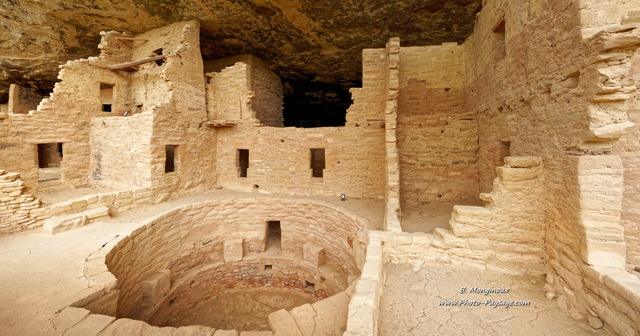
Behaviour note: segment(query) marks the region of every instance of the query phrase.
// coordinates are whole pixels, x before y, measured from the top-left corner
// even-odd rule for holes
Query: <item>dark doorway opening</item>
[[[248,169],[249,165],[249,150],[247,149],[238,149],[237,152],[237,166],[239,173],[239,177],[246,178],[247,176]]]
[[[323,177],[323,171],[325,167],[325,148],[311,148],[310,151],[310,164],[312,171],[312,177]]]
[[[302,127],[306,128],[317,127],[333,127],[344,126],[346,122],[346,112],[351,104],[351,96],[347,88],[336,84],[329,84],[311,81],[284,81],[284,106],[283,115],[285,127]]]

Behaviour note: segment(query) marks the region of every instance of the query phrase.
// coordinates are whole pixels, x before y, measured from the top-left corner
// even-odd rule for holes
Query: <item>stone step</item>
[[[110,216],[110,211],[107,206],[100,207],[84,211],[79,213],[62,216],[57,216],[47,219],[42,227],[50,234],[55,234],[77,228],[88,224],[89,221]]]

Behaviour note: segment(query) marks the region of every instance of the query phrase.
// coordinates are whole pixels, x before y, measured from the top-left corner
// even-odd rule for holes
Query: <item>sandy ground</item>
[[[454,205],[472,205],[483,206],[482,202],[461,201],[459,202],[434,202],[423,205],[418,208],[406,207],[402,209],[401,227],[404,232],[420,232],[431,233],[435,228],[442,227],[449,227],[449,222]]]
[[[313,303],[318,300],[306,294],[281,288],[265,287],[267,288],[250,288],[222,293],[212,300],[202,303],[191,311],[181,315],[167,325],[176,327],[192,325],[203,325],[225,330],[232,329],[246,331],[270,330],[268,319],[269,314],[281,309],[289,310],[307,303]]]
[[[42,231],[0,237],[0,335],[58,335],[51,322],[58,312],[78,299],[79,293],[88,286],[82,275],[85,258],[111,240],[120,239],[139,227],[142,221],[181,205],[210,200],[249,197],[281,197],[276,195],[237,192],[225,190],[217,190],[210,193],[185,198],[123,212],[112,218],[83,227],[51,236]],[[319,197],[311,199],[321,200],[347,208],[370,220],[370,228],[381,229],[384,207],[382,200],[365,200],[349,199],[343,202],[338,197],[332,198]],[[55,193],[51,198],[64,197]],[[88,194],[89,190],[84,190],[81,194]],[[282,198],[296,198],[290,196]]]
[[[602,330],[591,329],[585,320],[574,320],[564,315],[554,300],[546,299],[543,290],[544,278],[514,276],[471,269],[459,266],[436,264],[425,264],[415,272],[411,265],[403,263],[398,264],[388,263],[384,266],[386,278],[380,305],[379,336],[474,335],[608,335]],[[509,289],[507,293],[471,293],[471,287],[483,289]],[[496,302],[527,301],[531,304],[527,306],[498,306]],[[463,303],[465,305],[453,306],[445,304]],[[464,286],[465,294],[460,292]]]

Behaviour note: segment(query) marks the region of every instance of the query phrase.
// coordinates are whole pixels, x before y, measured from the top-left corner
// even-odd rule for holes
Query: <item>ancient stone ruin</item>
[[[290,119],[287,97],[299,97],[272,60],[243,52],[213,59],[203,57],[201,21],[179,20],[138,33],[113,30],[101,32],[98,55],[60,64],[58,78],[50,94],[13,82],[0,101],[0,328],[5,335],[205,335],[214,336],[329,335],[640,335],[640,128],[640,2],[587,0],[529,1],[485,0],[466,41],[404,47],[402,38],[390,37],[384,47],[361,50],[361,84],[351,88],[347,113],[331,119]],[[310,103],[310,113],[335,113]],[[341,99],[338,93],[315,99]]]

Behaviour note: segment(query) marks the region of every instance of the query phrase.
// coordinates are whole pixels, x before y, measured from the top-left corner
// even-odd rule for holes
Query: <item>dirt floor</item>
[[[434,202],[423,205],[419,207],[403,207],[402,212],[401,225],[403,232],[418,232],[431,233],[435,228],[442,227],[449,227],[449,220],[450,220],[454,205],[473,205],[482,206],[481,202],[462,201],[460,202]]]
[[[217,298],[203,303],[186,313],[181,315],[167,325],[174,327],[193,325],[203,325],[225,330],[234,329],[240,331],[249,331],[270,330],[268,319],[269,314],[281,309],[289,310],[307,303],[312,303],[318,300],[306,294],[285,289],[273,287],[269,288],[249,288],[220,294]]]
[[[564,315],[557,305],[557,299],[547,299],[543,290],[544,278],[515,276],[471,269],[459,266],[436,264],[424,264],[416,272],[410,264],[402,263],[397,264],[387,263],[384,267],[386,281],[380,303],[379,336],[474,335],[608,335],[602,330],[595,330],[588,325],[586,320],[575,320]],[[528,305],[506,307],[510,301]],[[471,287],[485,291],[479,293]]]

